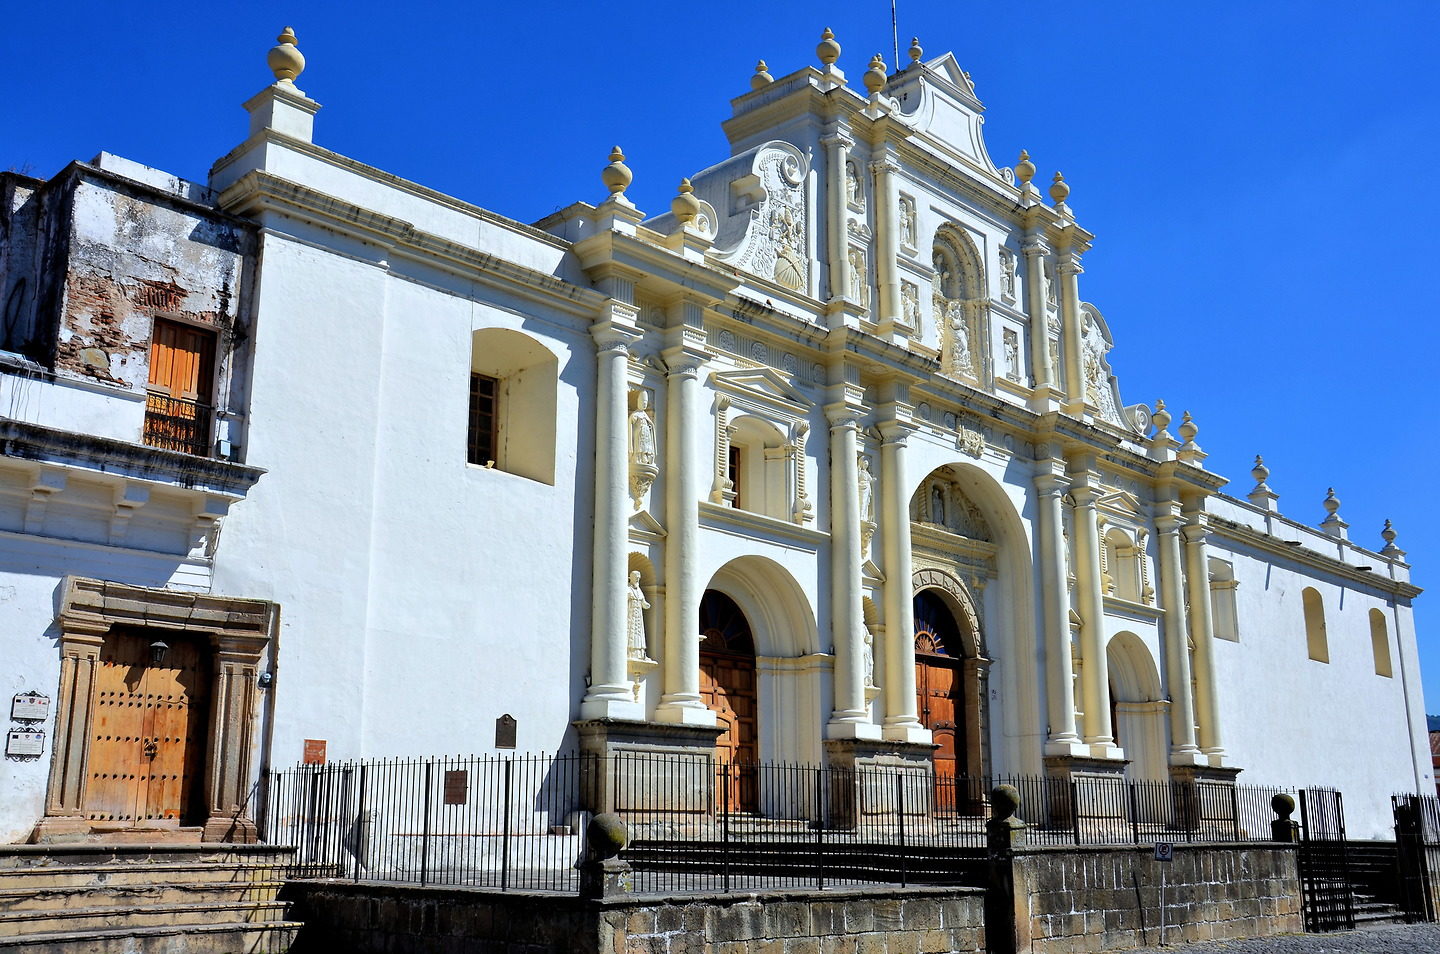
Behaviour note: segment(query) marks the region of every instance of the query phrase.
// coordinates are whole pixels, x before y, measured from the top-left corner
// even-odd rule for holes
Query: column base
[[[226,843],[253,844],[258,842],[258,830],[255,822],[240,812],[234,813],[214,813],[207,820],[202,831],[201,840],[207,843]]]
[[[1042,753],[1047,759],[1052,757],[1061,758],[1087,758],[1090,754],[1090,746],[1082,741],[1077,737],[1067,739],[1053,739],[1046,742]]]
[[[713,800],[715,777],[715,740],[725,730],[721,727],[613,719],[581,720],[572,723],[577,729],[581,753],[601,762],[586,771],[582,785],[582,810],[596,813],[638,807],[700,811]]]
[[[1111,741],[1094,741],[1086,743],[1090,758],[1100,761],[1123,762],[1128,761],[1123,749]]]
[[[655,721],[668,724],[714,727],[718,724],[716,714],[705,706],[698,698],[692,699],[680,697],[663,697],[655,711]]]
[[[623,694],[612,691],[587,695],[581,702],[580,715],[582,720],[612,719],[634,721],[644,721],[645,715],[644,706],[633,698],[632,690],[627,689]]]
[[[825,740],[863,740],[878,741],[882,739],[882,732],[881,727],[871,722],[845,719],[837,720],[833,719],[825,726]]]
[[[1074,756],[1046,756],[1044,760],[1047,777],[1070,781],[1077,777],[1106,777],[1123,778],[1125,767],[1128,763],[1125,759],[1099,758],[1087,753]]]
[[[1034,389],[1029,399],[1029,406],[1032,411],[1042,414],[1048,413],[1058,410],[1063,399],[1063,393],[1058,389],[1052,386],[1043,386]]]
[[[91,828],[90,821],[81,815],[47,815],[37,822],[28,840],[33,844],[54,844],[84,840],[90,833]]]
[[[1234,785],[1241,769],[1230,767],[1215,767],[1207,765],[1194,765],[1180,766],[1172,765],[1170,771],[1171,780],[1177,782],[1208,782]]]
[[[931,730],[925,728],[916,721],[882,726],[882,737],[885,741],[927,746],[933,744],[933,735]]]
[[[1208,757],[1198,749],[1188,748],[1186,749],[1172,750],[1169,756],[1169,765],[1174,768],[1208,767],[1210,763]]]

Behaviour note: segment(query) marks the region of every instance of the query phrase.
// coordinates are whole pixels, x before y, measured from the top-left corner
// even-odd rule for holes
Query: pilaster
[[[1053,366],[1050,351],[1050,333],[1044,281],[1044,262],[1051,249],[1037,238],[1028,237],[1022,249],[1025,257],[1026,277],[1026,300],[1030,329],[1031,363],[1035,386],[1030,408],[1040,414],[1058,409],[1063,396],[1058,386],[1058,370]]]
[[[1062,316],[1062,353],[1065,369],[1064,412],[1082,418],[1086,412],[1083,356],[1083,334],[1078,285],[1078,277],[1083,271],[1078,250],[1066,246],[1061,252],[1056,269],[1061,288],[1060,301]]]
[[[1156,526],[1161,583],[1160,604],[1165,613],[1162,629],[1166,652],[1166,679],[1171,700],[1170,716],[1171,740],[1170,758],[1173,765],[1203,764],[1203,759],[1195,742],[1195,718],[1190,665],[1191,656],[1187,623],[1179,530],[1183,523],[1175,501],[1157,503]]]
[[[1208,532],[1202,511],[1198,509],[1187,514],[1187,521],[1180,531],[1184,544],[1189,599],[1190,631],[1194,647],[1194,682],[1196,689],[1195,707],[1199,748],[1213,767],[1224,765],[1224,751],[1219,718],[1218,689],[1213,660],[1213,622],[1211,608],[1207,543]]]
[[[1058,756],[1074,756],[1086,753],[1076,728],[1074,689],[1069,619],[1070,605],[1063,526],[1062,499],[1068,488],[1068,482],[1056,462],[1045,461],[1033,480],[1039,497],[1037,509],[1043,604],[1044,648],[1047,663],[1045,677],[1049,734],[1044,754]]]
[[[881,475],[884,589],[883,601],[886,628],[883,738],[889,741],[912,743],[930,743],[931,734],[918,719],[915,671],[912,567],[912,549],[909,512],[910,486],[906,469],[907,438],[914,431],[909,407],[896,399],[882,406],[879,427],[883,439]]]
[[[61,672],[56,701],[55,737],[44,816],[37,824],[31,839],[37,842],[58,841],[88,833],[89,825],[84,816],[84,796],[88,775],[89,741],[99,658],[105,635],[111,626],[108,622],[67,620],[62,617],[60,638]]]
[[[843,126],[836,124],[828,128],[820,143],[826,149],[826,200],[829,259],[829,287],[827,300],[832,314],[831,328],[843,323],[843,314],[850,285],[850,268],[848,255],[847,212],[845,172],[850,150],[855,140]]]
[[[208,762],[205,791],[208,814],[202,834],[203,841],[252,843],[258,840],[257,826],[247,813],[249,796],[257,681],[267,640],[260,637],[227,635],[212,637],[215,677],[210,735],[212,755]]]
[[[895,174],[900,167],[889,152],[869,165],[874,176],[876,255],[876,270],[879,299],[877,320],[879,334],[894,335],[897,331],[896,324],[902,320],[902,305],[900,293],[898,259],[899,206]]]
[[[1071,461],[1071,497],[1074,502],[1074,520],[1077,604],[1081,623],[1081,691],[1085,716],[1083,737],[1094,757],[1103,759],[1122,758],[1122,753],[1116,748],[1110,718],[1107,645],[1105,637],[1099,526],[1096,502],[1100,494],[1093,458],[1085,456]]]

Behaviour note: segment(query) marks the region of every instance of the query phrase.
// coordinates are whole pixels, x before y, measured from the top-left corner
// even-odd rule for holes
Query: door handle
[[[153,738],[146,740],[143,751],[146,758],[150,760],[154,760],[158,753],[158,743],[156,739]]]

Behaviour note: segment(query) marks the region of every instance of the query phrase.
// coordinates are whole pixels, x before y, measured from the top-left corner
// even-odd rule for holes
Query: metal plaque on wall
[[[35,691],[24,693],[18,693],[13,697],[11,718],[17,721],[43,721],[48,718],[50,709],[50,698]]]
[[[28,759],[37,758],[43,754],[45,735],[43,731],[24,729],[13,729],[8,732],[5,756],[22,759]]]
[[[517,722],[514,717],[507,713],[496,719],[495,742],[495,748],[501,748],[512,749],[516,748]]]
[[[468,770],[449,770],[444,772],[443,803],[447,805],[465,805],[468,797]]]
[[[303,764],[310,765],[322,765],[326,763],[326,740],[305,739],[303,750]]]

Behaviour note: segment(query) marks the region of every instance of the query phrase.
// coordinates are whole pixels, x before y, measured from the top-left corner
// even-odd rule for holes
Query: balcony
[[[211,430],[213,417],[213,407],[202,403],[175,398],[150,392],[147,396],[143,438],[145,445],[202,457],[212,456]]]

